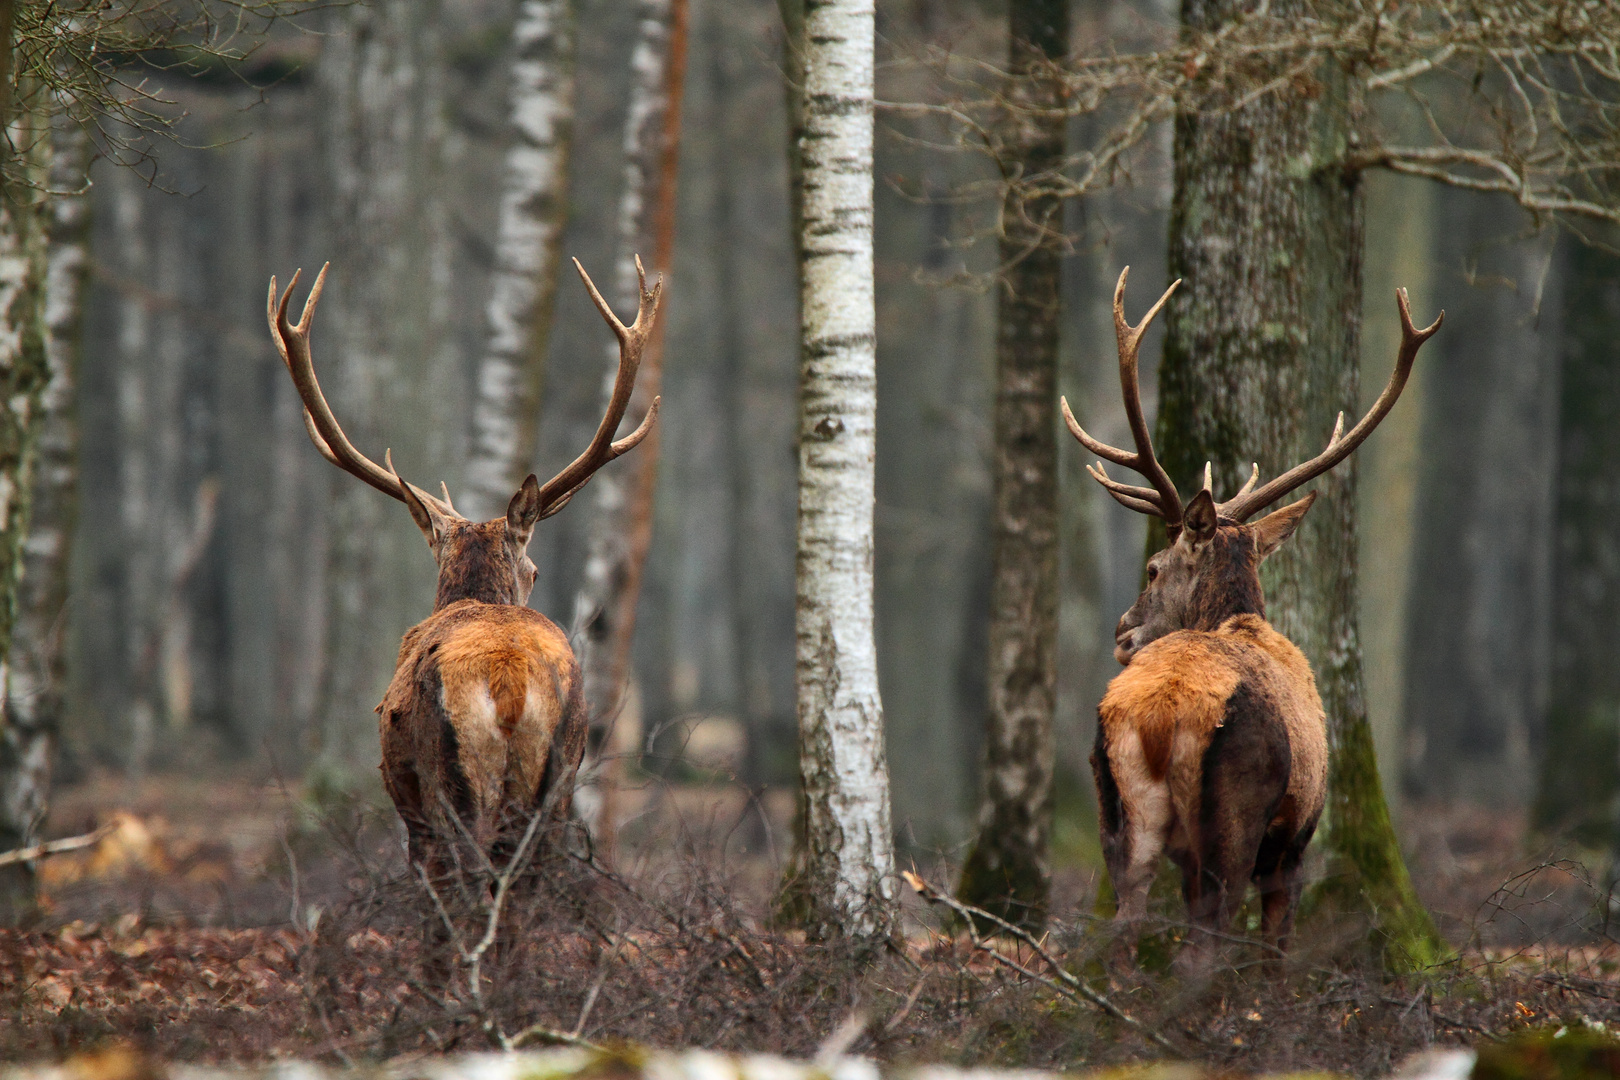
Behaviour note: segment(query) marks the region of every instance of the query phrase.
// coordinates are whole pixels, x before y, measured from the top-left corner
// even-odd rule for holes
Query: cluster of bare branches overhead
[[[988,153],[1028,201],[1043,196],[1080,197],[1128,178],[1140,159],[1135,155],[1156,125],[1180,115],[1214,115],[1236,111],[1269,96],[1342,92],[1361,120],[1356,139],[1333,159],[1309,162],[1305,167],[1382,168],[1429,178],[1458,187],[1510,196],[1529,212],[1620,221],[1620,9],[1601,0],[1450,0],[1420,4],[1383,0],[1262,1],[1253,12],[1208,30],[1140,13],[1096,27],[1070,57],[1033,76],[1060,81],[1064,91],[1054,109],[1066,117],[1092,119],[1058,167],[1038,175],[1008,175],[1003,152],[1017,116],[1033,106],[1008,90],[1012,76],[994,65],[957,54],[937,54],[930,61],[940,76],[941,104],[894,105],[895,110],[940,113],[954,121],[960,142]],[[1341,91],[1324,80],[1334,70],[1348,77]]]
[[[215,70],[236,71],[265,43],[267,29],[276,21],[348,2],[341,0],[21,0],[13,6],[11,72],[5,92],[14,99],[6,104],[35,117],[64,111],[72,120],[98,133],[102,151],[129,165],[150,159],[144,141],[151,135],[170,136],[182,113],[158,76],[169,71],[189,78]],[[48,124],[16,124],[7,134],[12,143],[10,161],[25,156],[26,147],[14,143],[47,136]],[[31,185],[30,177],[9,177]]]

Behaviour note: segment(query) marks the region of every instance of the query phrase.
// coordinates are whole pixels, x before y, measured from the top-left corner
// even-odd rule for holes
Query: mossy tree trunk
[[[1213,461],[1217,497],[1228,497],[1246,478],[1252,461],[1269,477],[1321,451],[1340,411],[1358,415],[1363,201],[1358,176],[1339,164],[1354,143],[1360,103],[1358,84],[1344,71],[1324,65],[1312,80],[1296,80],[1235,112],[1217,115],[1182,114],[1176,121],[1174,190],[1170,230],[1169,275],[1184,282],[1169,306],[1156,439],[1164,463],[1182,490],[1194,490],[1205,460]],[[1411,885],[1385,805],[1363,696],[1356,588],[1355,458],[1316,484],[1324,497],[1292,541],[1265,565],[1263,576],[1271,620],[1311,659],[1328,718],[1331,754],[1328,805],[1320,836],[1329,856],[1329,893],[1338,905],[1369,918],[1388,966],[1406,971],[1438,960],[1444,948]],[[1228,0],[1184,0],[1184,25],[1209,32],[1241,14],[1245,5]],[[1310,0],[1288,0],[1284,7],[1306,15]],[[1430,316],[1421,297],[1415,300],[1420,320]]]
[[[4,150],[0,152],[0,601],[0,699],[16,687],[8,669],[16,643],[31,645],[29,616],[38,614],[22,588],[25,566],[39,573],[42,567],[28,557],[42,438],[50,417],[46,397],[52,374],[45,341],[44,300],[48,261],[45,190],[49,187],[50,123],[40,87],[16,87],[12,72],[12,4],[0,2],[0,125],[5,128]],[[17,716],[11,700],[0,700],[0,851],[28,844],[43,815],[49,777],[50,738],[46,729]],[[32,874],[22,867],[0,873],[0,921],[9,922],[32,907]],[[38,702],[31,699],[15,703],[25,708]]]
[[[57,193],[44,205],[45,277],[42,309],[43,345],[48,378],[39,401],[40,429],[36,447],[30,521],[24,551],[16,620],[4,668],[3,712],[0,716],[0,850],[32,844],[46,813],[62,707],[65,672],[64,625],[68,593],[68,563],[76,518],[78,419],[75,397],[81,340],[83,284],[88,270],[89,197],[84,188],[92,146],[87,132],[68,117],[57,116],[53,125],[50,146],[50,188]],[[0,924],[34,910],[34,866],[17,863],[0,871]]]
[[[1533,808],[1533,820],[1541,829],[1565,831],[1587,841],[1620,848],[1620,669],[1615,630],[1620,623],[1620,540],[1612,526],[1620,509],[1620,426],[1614,423],[1620,395],[1613,364],[1614,341],[1620,326],[1620,283],[1616,256],[1596,246],[1572,244],[1567,255],[1564,351],[1561,374],[1551,685],[1539,788]]]
[[[1046,921],[1050,880],[1048,850],[1051,831],[1058,581],[1056,394],[1061,301],[1062,200],[1055,195],[1022,196],[1022,185],[1011,187],[1002,211],[1001,259],[1004,265],[997,316],[997,382],[994,417],[991,617],[983,789],[976,840],[963,867],[959,898],[1037,931]],[[1053,62],[1064,58],[1068,42],[1067,0],[1011,0],[1008,14],[1012,108],[1002,169],[1007,179],[1028,181],[1062,166],[1065,120],[1060,110],[1062,87]]]

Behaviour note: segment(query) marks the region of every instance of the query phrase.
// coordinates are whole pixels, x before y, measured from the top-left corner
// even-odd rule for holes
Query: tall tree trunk
[[[621,759],[634,743],[631,717],[620,715],[629,699],[630,660],[640,589],[651,540],[653,500],[656,488],[660,432],[657,425],[627,462],[595,476],[589,552],[575,609],[575,624],[585,627],[584,681],[594,729],[592,743],[606,752],[606,770],[597,774],[601,802],[596,812],[599,841],[612,852],[617,814],[614,796]],[[635,311],[638,287],[636,256],[650,255],[650,271],[667,278],[672,265],[680,116],[688,33],[688,0],[642,0],[636,45],[631,57],[631,88],[624,146],[625,165],[617,231],[614,299],[620,311]],[[632,431],[661,389],[664,333],[670,315],[664,310],[647,345],[634,392],[621,427]],[[610,346],[603,401],[611,397],[618,357],[616,343]]]
[[[977,837],[964,866],[958,893],[962,899],[1036,931],[1045,924],[1050,884],[1048,849],[1051,829],[1058,582],[1056,419],[1055,404],[1060,329],[1062,200],[1054,195],[1023,199],[1010,187],[1002,212],[1001,256],[1004,267],[998,310],[992,544],[992,585],[983,791]],[[1002,167],[1006,179],[1027,181],[1061,167],[1066,119],[1061,112],[1062,82],[1055,63],[1067,54],[1068,0],[1012,0],[1009,9],[1011,130]]]
[[[571,0],[519,0],[513,34],[515,46],[510,93],[512,142],[507,151],[488,315],[489,337],[477,367],[472,439],[462,508],[476,521],[501,514],[532,465],[567,203],[568,162],[574,115],[574,12]]]
[[[1234,492],[1256,460],[1270,476],[1320,451],[1339,411],[1357,415],[1363,210],[1359,178],[1338,164],[1353,141],[1359,108],[1356,84],[1337,68],[1323,67],[1310,87],[1294,84],[1228,114],[1178,116],[1175,133],[1175,185],[1170,232],[1169,275],[1185,282],[1169,306],[1156,439],[1169,474],[1186,491],[1195,487],[1203,462],[1212,460],[1218,497]],[[1384,803],[1363,696],[1356,588],[1355,459],[1321,480],[1322,503],[1288,545],[1266,563],[1263,574],[1272,620],[1311,660],[1326,709],[1332,753],[1324,837],[1333,889],[1340,903],[1371,918],[1388,965],[1403,970],[1433,962],[1444,950],[1428,914],[1415,897]],[[1185,0],[1183,24],[1208,33],[1243,14],[1244,4],[1232,0]],[[1282,13],[1309,14],[1310,0],[1286,0]]]
[[[806,5],[801,258],[802,340],[800,386],[797,617],[798,708],[800,724],[801,836],[783,898],[785,914],[801,922],[812,936],[882,937],[894,924],[896,904],[887,770],[873,622],[876,389],[875,289],[872,242],[875,31],[873,0],[828,0]]]
[[[1565,831],[1581,839],[1620,850],[1620,655],[1614,628],[1620,624],[1620,540],[1613,527],[1620,510],[1620,426],[1615,423],[1620,396],[1613,363],[1613,347],[1620,324],[1620,267],[1610,249],[1572,243],[1564,254],[1568,268],[1565,295],[1555,547],[1552,676],[1540,780],[1531,818],[1541,829]]]
[[[43,305],[44,357],[49,377],[38,400],[39,429],[34,470],[31,517],[23,546],[22,575],[10,648],[3,665],[3,714],[0,718],[0,851],[34,843],[46,812],[55,747],[60,724],[65,665],[63,642],[67,600],[68,560],[74,530],[77,463],[76,373],[79,353],[83,287],[87,264],[89,201],[85,190],[91,149],[87,132],[64,116],[52,125],[50,188],[60,193],[46,202],[46,273]],[[0,871],[0,924],[8,923],[32,910],[35,889],[32,864],[15,864]]]
[[[400,469],[425,486],[453,471],[464,422],[453,409],[460,368],[449,361],[444,281],[447,254],[441,201],[443,120],[438,2],[415,3],[355,6],[336,16],[336,31],[327,37],[319,72],[329,97],[328,161],[333,183],[332,232],[339,242],[321,322],[332,348],[318,359],[335,410],[352,440],[374,458],[389,446]],[[401,634],[430,611],[435,567],[404,507],[332,468],[328,626],[316,768],[340,784],[370,774],[377,750],[373,711],[392,672]]]
[[[1531,739],[1546,713],[1550,654],[1554,532],[1557,511],[1558,387],[1562,273],[1549,248],[1551,234],[1530,238],[1531,219],[1504,197],[1443,188],[1435,191],[1437,264],[1466,268],[1466,275],[1446,275],[1448,324],[1423,357],[1430,389],[1423,424],[1433,435],[1419,479],[1418,500],[1426,509],[1418,528],[1417,594],[1412,607],[1406,700],[1411,724],[1403,773],[1406,788],[1427,799],[1472,799],[1526,806],[1535,798]]]
[[[714,282],[720,303],[715,380],[722,413],[716,426],[719,460],[724,463],[729,528],[725,532],[730,641],[736,682],[736,707],[753,744],[758,742],[764,725],[774,719],[770,681],[760,653],[763,636],[760,601],[748,555],[753,551],[749,532],[756,480],[746,435],[749,379],[745,323],[751,312],[739,301],[743,294],[742,260],[747,232],[742,186],[737,171],[718,162],[708,209],[714,238]],[[723,9],[709,11],[705,46],[709,56],[710,96],[718,112],[721,154],[738,134],[734,103],[741,80],[733,73],[738,61],[735,37]],[[746,779],[752,784],[762,782],[756,767]]]

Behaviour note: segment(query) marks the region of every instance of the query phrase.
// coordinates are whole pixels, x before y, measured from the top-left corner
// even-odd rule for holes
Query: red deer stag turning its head
[[[535,523],[561,509],[603,465],[636,446],[652,428],[659,402],[655,398],[639,428],[622,439],[613,438],[629,402],[642,354],[658,309],[662,282],[648,288],[638,259],[639,311],[632,326],[621,324],[576,259],[574,263],[593,301],[620,342],[620,364],[607,412],[586,451],[543,486],[531,473],[513,497],[503,518],[474,523],[456,511],[444,486],[441,499],[401,479],[387,453],[383,468],[356,450],[335,419],[315,376],[309,342],[311,320],[323,288],[327,268],[316,278],[296,325],[287,316],[298,273],[277,302],[276,280],[270,282],[268,317],[273,336],[304,405],[305,424],[316,448],[331,463],[407,506],[439,565],[434,613],[405,634],[392,683],[379,707],[383,781],[407,829],[411,861],[433,874],[442,869],[444,842],[464,831],[486,854],[512,847],[512,828],[522,829],[544,811],[560,819],[569,813],[573,780],[585,745],[587,725],[579,667],[564,633],[549,619],[525,606],[538,571],[525,552]]]
[[[1259,466],[1232,500],[1215,503],[1207,464],[1203,487],[1184,509],[1175,487],[1155,456],[1140,401],[1136,359],[1142,335],[1180,282],[1172,284],[1137,327],[1127,323],[1122,304],[1128,268],[1119,278],[1113,303],[1122,391],[1136,450],[1131,453],[1092,439],[1076,422],[1065,400],[1062,413],[1073,435],[1093,454],[1144,475],[1152,487],[1131,486],[1111,480],[1102,464],[1087,470],[1123,506],[1164,519],[1171,543],[1147,562],[1147,587],[1118,623],[1115,656],[1126,669],[1112,681],[1099,708],[1099,728],[1092,760],[1101,808],[1102,842],[1122,921],[1141,919],[1161,852],[1178,864],[1195,934],[1189,960],[1196,964],[1230,923],[1251,878],[1261,891],[1263,933],[1280,948],[1286,947],[1299,894],[1298,867],[1324,807],[1328,751],[1322,704],[1304,654],[1267,623],[1258,566],[1292,534],[1316,498],[1315,492],[1248,525],[1253,514],[1343,461],[1388,413],[1403,389],[1420,346],[1439,329],[1443,315],[1423,331],[1412,326],[1405,290],[1396,291],[1404,335],[1394,371],[1376,404],[1347,434],[1342,413],[1324,452],[1257,488]]]

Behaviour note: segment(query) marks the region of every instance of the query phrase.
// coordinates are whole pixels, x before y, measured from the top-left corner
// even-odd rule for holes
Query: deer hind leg
[[[1242,683],[1227,701],[1223,724],[1216,729],[1203,756],[1197,849],[1197,857],[1189,860],[1184,880],[1195,949],[1212,949],[1219,934],[1227,932],[1243,899],[1267,830],[1287,789],[1292,760],[1285,726],[1271,703]]]
[[[1302,828],[1295,829],[1285,813],[1282,827],[1275,824],[1262,841],[1253,876],[1261,895],[1262,911],[1262,931],[1264,939],[1283,953],[1288,949],[1301,890],[1300,865],[1317,824],[1317,819],[1313,818]]]
[[[1124,922],[1145,918],[1149,891],[1165,846],[1173,814],[1168,784],[1151,776],[1139,739],[1134,732],[1124,732],[1110,749],[1100,729],[1092,760],[1101,805],[1100,822],[1105,861],[1117,896],[1117,917]]]

